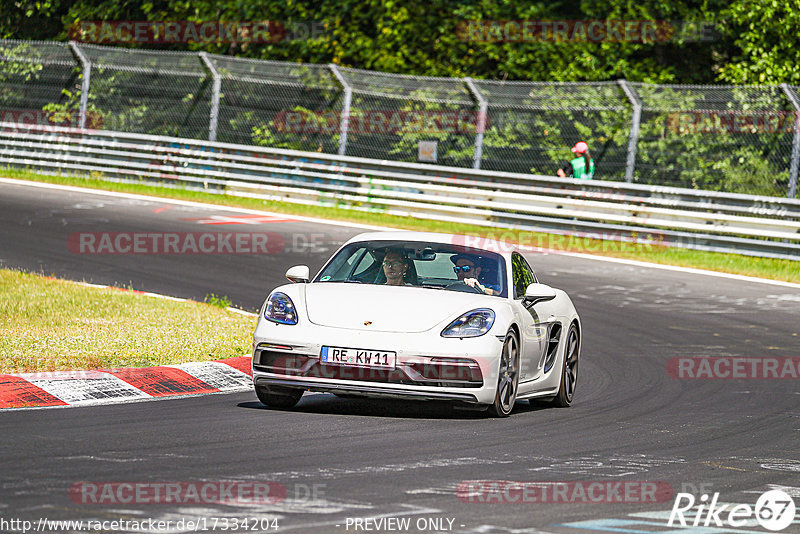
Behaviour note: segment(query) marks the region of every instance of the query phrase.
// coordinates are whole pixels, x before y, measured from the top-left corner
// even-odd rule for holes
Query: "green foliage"
[[[284,2],[276,0],[226,1],[196,0],[166,0],[145,2],[36,0],[13,0],[0,11],[0,37],[23,39],[66,39],[73,24],[83,21],[276,21],[287,30],[283,39],[267,43],[218,43],[170,44],[167,48],[199,50],[254,58],[337,64],[388,72],[438,76],[472,76],[476,78],[560,81],[624,79],[659,83],[800,83],[798,28],[800,24],[800,0],[786,2],[735,0],[680,1],[646,0],[634,3],[623,0],[582,0],[579,5],[542,2],[516,2],[476,0],[455,3],[448,0],[361,0]],[[592,41],[577,39],[538,38],[502,40],[466,30],[470,21],[523,21],[585,20],[658,21],[661,25],[656,39]]]
[[[721,17],[727,21],[726,30],[730,35],[735,36],[735,53],[731,62],[720,66],[718,79],[735,84],[800,84],[800,37],[797,32],[800,27],[800,0],[790,0],[781,2],[762,0],[757,2],[737,0],[721,13]]]
[[[51,39],[62,31],[61,18],[66,15],[69,7],[67,2],[62,2],[58,0],[4,0],[0,9],[0,38],[9,39]]]
[[[239,129],[241,123],[245,127],[249,124],[256,123],[252,127],[252,142],[257,145],[305,151],[323,151],[323,145],[319,137],[326,137],[338,144],[339,120],[339,115],[331,112],[321,114],[300,106],[295,106],[287,113],[277,115],[267,121],[257,121],[255,112],[240,112],[230,123],[233,130]]]
[[[17,38],[68,38],[71,25],[81,21],[274,21],[287,30],[282,39],[268,43],[224,42],[166,45],[170,48],[199,50],[254,58],[336,64],[387,72],[439,76],[468,76],[490,79],[564,80],[603,80],[623,78],[633,81],[698,83],[713,81],[718,60],[733,53],[731,42],[735,34],[713,35],[711,40],[700,40],[696,32],[686,31],[685,21],[714,22],[727,3],[721,0],[665,2],[658,0],[644,0],[635,4],[622,0],[582,0],[579,5],[542,2],[518,2],[475,0],[455,3],[448,0],[381,0],[301,1],[255,0],[250,1],[172,0],[133,2],[79,0],[69,3],[52,0],[44,2],[17,0],[10,11],[0,18],[0,36]],[[522,21],[580,20],[664,21],[666,29],[655,39],[592,42],[578,38],[567,40],[535,37],[523,39],[499,40],[465,31],[470,21]],[[778,14],[795,14],[799,10],[786,6]],[[734,6],[726,16],[739,16]]]
[[[232,301],[226,296],[218,296],[213,293],[210,293],[205,296],[204,301],[206,303],[213,306],[225,309],[232,305]]]

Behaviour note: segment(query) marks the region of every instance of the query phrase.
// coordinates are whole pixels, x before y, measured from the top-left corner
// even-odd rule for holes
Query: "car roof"
[[[404,231],[380,231],[362,233],[350,239],[346,244],[365,241],[397,241],[426,242],[457,245],[480,250],[484,250],[496,253],[508,258],[513,251],[518,251],[518,246],[512,243],[482,237],[430,232]]]

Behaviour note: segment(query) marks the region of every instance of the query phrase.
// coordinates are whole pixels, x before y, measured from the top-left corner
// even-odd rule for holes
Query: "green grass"
[[[209,193],[201,191],[178,189],[139,184],[120,183],[104,181],[99,177],[86,178],[67,176],[46,176],[22,170],[11,169],[1,171],[4,176],[28,180],[147,195],[283,213],[405,229],[492,237],[547,248],[685,267],[702,269],[800,283],[800,262],[738,255],[698,251],[671,247],[570,237],[551,234],[522,231],[491,230],[481,226],[429,220],[333,207],[311,206]]]
[[[181,302],[155,298],[117,289],[92,288],[73,282],[0,268],[0,372],[9,373],[152,366],[211,360],[248,355],[256,319],[226,310],[217,306],[194,302]]]

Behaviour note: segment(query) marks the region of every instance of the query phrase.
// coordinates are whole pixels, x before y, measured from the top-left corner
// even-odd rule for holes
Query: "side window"
[[[531,270],[524,258],[519,254],[515,252],[512,256],[512,279],[514,287],[514,299],[522,299],[528,286],[533,283],[535,279]]]
[[[524,257],[522,257],[522,261],[525,267],[530,274],[531,278],[531,282],[529,283],[535,283],[539,282],[534,271],[527,261]]]
[[[332,261],[326,266],[323,273],[320,273],[320,281],[343,281],[351,271],[355,263],[362,253],[361,249],[357,249],[352,246],[344,249],[334,257]]]
[[[357,278],[364,275],[371,267],[374,271],[375,267],[376,259],[372,251],[366,250],[354,270],[353,274],[353,278]]]

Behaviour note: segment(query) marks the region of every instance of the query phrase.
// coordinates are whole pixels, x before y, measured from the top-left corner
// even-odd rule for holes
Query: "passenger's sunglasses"
[[[466,265],[462,266],[456,266],[453,268],[455,273],[457,274],[462,271],[466,273],[469,273],[474,267],[469,265]]]
[[[385,261],[383,262],[383,266],[384,266],[388,268],[396,268],[405,265],[405,262],[403,261],[398,260],[398,261],[389,262]]]

